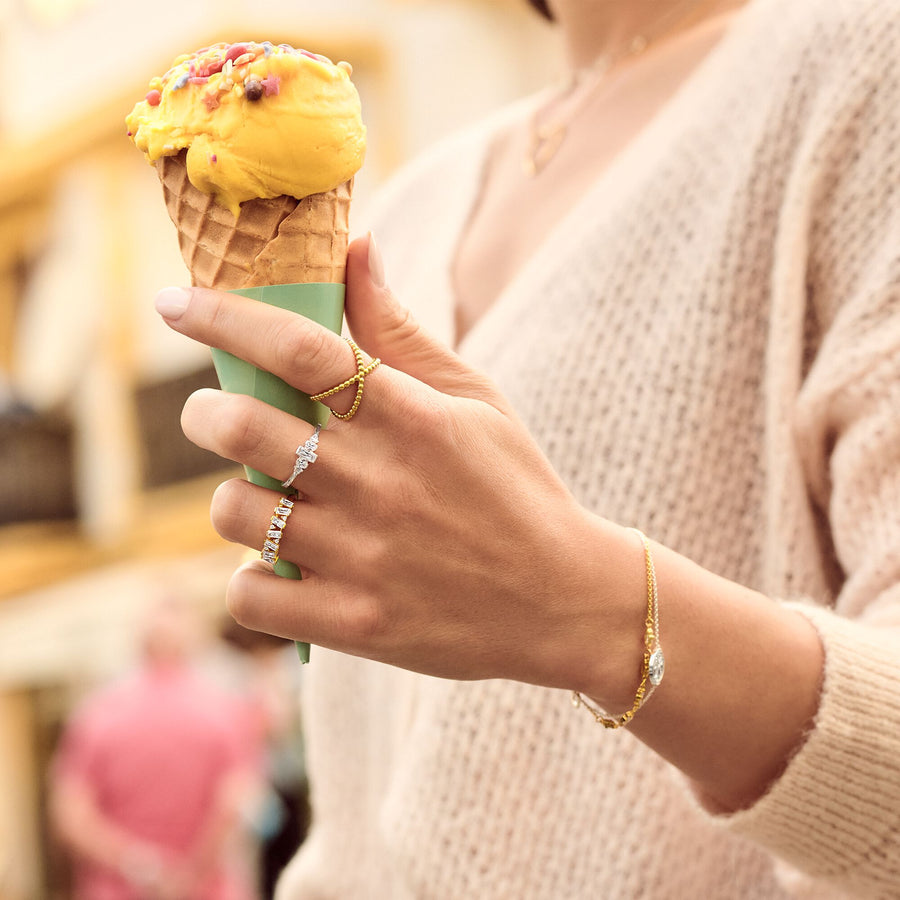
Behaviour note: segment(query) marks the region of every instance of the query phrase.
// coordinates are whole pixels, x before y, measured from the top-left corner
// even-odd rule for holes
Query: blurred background
[[[554,34],[522,0],[274,0],[264,3],[157,0],[150,8],[133,0],[7,0],[0,4],[0,45],[6,78],[0,98],[0,900],[70,897],[71,867],[51,824],[51,773],[70,720],[99,687],[139,669],[149,608],[172,595],[189,605],[201,626],[192,645],[192,661],[227,692],[259,707],[261,788],[244,816],[245,851],[260,897],[270,895],[271,878],[308,827],[297,689],[302,673],[291,646],[260,639],[230,623],[224,609],[224,588],[243,551],[222,543],[208,523],[208,502],[215,485],[237,469],[188,443],[179,430],[179,410],[191,390],[216,383],[206,350],[167,330],[152,309],[158,287],[189,282],[155,174],[125,135],[124,116],[177,54],[222,40],[266,39],[289,43],[352,62],[370,138],[366,166],[357,178],[353,215],[364,219],[366,203],[398,166],[451,131],[542,85],[562,69]]]

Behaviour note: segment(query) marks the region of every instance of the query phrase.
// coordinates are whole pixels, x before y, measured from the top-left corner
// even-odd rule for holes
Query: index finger
[[[310,395],[325,391],[353,375],[354,361],[345,341],[324,327],[300,315],[238,295],[211,289],[170,287],[158,292],[156,299],[156,309],[172,329],[202,343],[228,352],[279,377],[292,386]]]

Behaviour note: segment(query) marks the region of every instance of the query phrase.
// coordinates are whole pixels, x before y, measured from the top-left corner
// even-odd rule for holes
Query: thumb
[[[503,410],[506,405],[496,388],[488,378],[468,365],[448,347],[427,333],[414,318],[410,311],[399,303],[386,285],[383,262],[373,235],[369,233],[366,237],[354,240],[348,249],[347,272],[346,317],[354,340],[371,355],[440,391],[451,395],[482,400]]]

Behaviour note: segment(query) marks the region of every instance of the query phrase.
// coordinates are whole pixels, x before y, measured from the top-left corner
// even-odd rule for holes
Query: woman
[[[892,0],[697,2],[550,0],[576,72],[572,84],[520,105],[430,154],[387,190],[376,223],[394,289],[445,343],[418,327],[387,286],[381,255],[370,237],[351,245],[346,318],[369,367],[355,416],[327,424],[279,551],[305,569],[303,583],[280,580],[263,561],[239,569],[229,586],[229,608],[244,625],[316,643],[306,706],[314,830],[282,884],[281,897],[751,898],[900,897],[900,419],[900,289],[898,283],[900,17]],[[311,394],[344,382],[356,367],[347,343],[302,320],[216,292],[167,290],[157,306],[173,329],[252,360]],[[182,424],[195,443],[281,478],[313,429],[256,402],[207,390],[189,399]],[[242,482],[228,482],[213,497],[213,522],[225,538],[259,548],[277,496]],[[324,401],[346,414],[355,395],[352,385]]]

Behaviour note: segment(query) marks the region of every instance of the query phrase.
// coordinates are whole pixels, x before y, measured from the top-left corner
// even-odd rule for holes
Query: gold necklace
[[[588,66],[573,72],[562,89],[541,108],[537,109],[530,120],[528,147],[522,161],[523,172],[530,177],[536,177],[558,153],[567,135],[569,127],[587,101],[605,81],[606,77],[615,66],[639,55],[659,41],[692,23],[693,15],[703,10],[707,4],[704,0],[688,0],[671,9],[656,21],[655,26],[650,32],[645,31],[635,36],[617,53],[601,55],[595,62]],[[555,122],[542,126],[539,121],[542,112],[554,104],[574,95],[579,86],[590,78],[592,83],[582,91],[581,100],[574,103],[568,114]]]

